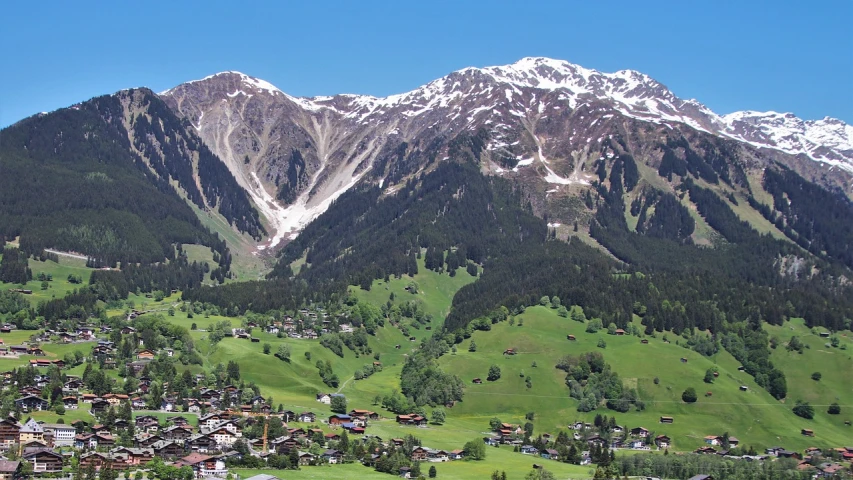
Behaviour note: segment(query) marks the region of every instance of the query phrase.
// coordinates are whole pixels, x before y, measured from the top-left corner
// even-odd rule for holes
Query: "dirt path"
[[[60,251],[52,249],[45,249],[46,252],[51,253],[58,255],[63,256],[79,259],[86,261],[90,258],[84,255]]]

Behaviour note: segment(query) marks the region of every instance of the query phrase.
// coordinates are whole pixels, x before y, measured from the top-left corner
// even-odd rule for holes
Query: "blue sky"
[[[830,116],[853,122],[853,1],[628,1],[491,1],[363,2],[239,2],[232,2],[9,2],[4,6],[0,24],[0,127],[41,111],[48,111],[127,87],[146,86],[158,91],[223,70],[237,70],[267,80],[294,96],[359,93],[381,96],[407,91],[464,66],[506,65],[526,56],[549,56],[606,72],[633,68],[654,77],[682,98],[696,98],[718,113],[749,109],[792,112],[808,120]]]

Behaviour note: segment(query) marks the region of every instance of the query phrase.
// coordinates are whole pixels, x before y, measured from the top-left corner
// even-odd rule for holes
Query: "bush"
[[[828,409],[828,414],[837,415],[841,413],[841,409],[840,405],[836,402],[836,403],[831,404]]]
[[[602,349],[606,348],[606,343],[604,339],[603,338],[599,338],[597,345],[598,348],[602,348]]]
[[[698,399],[696,391],[693,387],[688,387],[682,394],[682,400],[686,403],[695,403]]]
[[[489,369],[489,370],[487,378],[488,381],[494,381],[498,380],[501,376],[501,371],[500,367],[496,365],[492,365]]]
[[[263,346],[263,353],[267,355],[269,355],[271,350],[271,346],[269,343],[265,343]]]
[[[794,414],[800,417],[807,419],[813,419],[814,415],[814,408],[807,402],[803,402],[798,400],[794,408],[792,409]]]
[[[816,381],[820,381],[822,377],[822,374],[819,372],[815,372],[811,375],[811,379]]]

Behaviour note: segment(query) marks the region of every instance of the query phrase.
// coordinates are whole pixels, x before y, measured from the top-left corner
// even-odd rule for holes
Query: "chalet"
[[[63,397],[63,403],[64,407],[66,410],[71,409],[77,409],[79,404],[77,397],[71,396],[65,396],[67,397]]]
[[[323,452],[321,456],[326,461],[330,464],[335,464],[342,463],[343,459],[343,453],[337,450],[332,449],[328,449]]]
[[[354,409],[349,412],[349,416],[356,417],[364,417],[370,420],[379,420],[379,414],[373,411],[357,409]]]
[[[627,332],[623,329],[620,328],[615,330],[615,335],[620,336],[624,336],[626,333]]]
[[[140,433],[134,437],[134,446],[138,448],[146,448],[151,447],[159,442],[163,442],[165,440],[159,435],[154,435],[147,433]]]
[[[0,421],[0,448],[7,449],[13,444],[18,443],[20,430],[22,426],[13,416]]]
[[[158,457],[177,457],[185,454],[186,452],[182,443],[171,441],[164,440],[153,443],[151,447]]]
[[[298,452],[298,462],[300,466],[307,466],[312,464],[316,461],[314,455],[309,452]]]
[[[155,456],[155,452],[153,448],[141,448],[119,447],[110,452],[115,456],[119,455],[123,456],[125,460],[124,463],[127,466],[137,466],[144,465],[152,460]]]
[[[531,445],[524,445],[520,448],[520,452],[523,454],[530,455],[538,455],[539,453],[538,449],[537,449]]]
[[[329,425],[332,426],[340,425],[346,423],[351,423],[352,418],[350,415],[340,414],[336,414],[329,417],[328,422]]]
[[[672,424],[674,422],[674,418],[673,417],[665,416],[661,416],[660,419],[660,423]]]
[[[184,426],[174,425],[167,428],[163,431],[163,439],[170,441],[178,441],[182,443],[187,439],[192,436],[192,429]]]
[[[324,434],[324,438],[326,442],[333,441],[339,441],[341,437],[340,436],[339,434],[335,433]]]
[[[20,478],[21,466],[21,462],[19,461],[0,460],[0,480],[15,480]]]
[[[198,453],[193,453],[175,462],[175,467],[190,466],[195,474],[196,478],[221,477],[225,477],[228,473],[223,460],[218,458],[205,455]]]
[[[225,414],[213,413],[209,413],[199,418],[198,423],[199,428],[212,428],[222,422],[227,420],[228,418]]]
[[[292,428],[287,430],[290,436],[298,439],[299,438],[305,438],[307,437],[307,433],[305,429],[301,428]]]
[[[290,453],[291,451],[299,446],[299,442],[294,438],[290,436],[285,437],[281,437],[274,439],[271,443],[272,450],[276,452],[280,455],[285,455]]]
[[[129,335],[137,332],[137,331],[134,327],[130,326],[125,327],[121,329],[121,334],[125,335]]]
[[[644,438],[648,437],[650,431],[642,427],[636,427],[630,430],[630,434],[635,437]]]
[[[96,444],[96,447],[104,447],[109,448],[115,445],[115,440],[113,436],[107,432],[99,432],[94,435],[94,440]]]
[[[34,395],[28,395],[16,400],[15,401],[15,406],[26,412],[47,410],[49,409],[49,405],[48,401]]]
[[[737,447],[739,444],[739,439],[735,438],[737,437],[730,436],[728,439],[729,445],[732,448]]]
[[[416,414],[409,414],[407,415],[397,415],[396,420],[397,423],[403,425],[413,425],[417,426],[426,425],[427,419],[420,415]]]
[[[153,360],[156,356],[154,351],[148,349],[144,349],[144,350],[139,351],[135,357],[139,360]]]
[[[186,440],[186,448],[194,452],[205,453],[216,449],[217,445],[215,440],[207,435],[201,434],[196,434]]]
[[[450,460],[459,460],[463,459],[464,455],[464,450],[458,449],[454,450],[452,450],[449,455]]]
[[[304,423],[312,423],[316,421],[316,416],[314,413],[310,412],[303,412],[297,417],[297,421]]]
[[[23,459],[31,463],[35,474],[61,472],[63,465],[63,458],[61,454],[52,451],[48,449],[40,449],[40,450],[23,455]]]
[[[659,435],[655,437],[655,444],[658,448],[667,449],[671,444],[671,438],[665,435]]]
[[[413,448],[411,455],[411,460],[414,462],[422,461],[426,461],[428,457],[428,452],[426,448],[421,446],[416,446],[418,447]]]
[[[113,458],[108,454],[100,452],[91,451],[83,454],[80,456],[79,465],[81,469],[87,469],[91,466],[94,470],[98,471],[105,465],[113,463]]]
[[[95,435],[90,433],[83,433],[75,436],[74,443],[74,447],[78,449],[91,449],[96,447],[97,443],[95,439]]]
[[[93,414],[102,413],[106,411],[110,408],[110,403],[105,400],[98,398],[92,402],[90,410]]]
[[[710,454],[712,455],[717,453],[716,449],[710,446],[705,446],[699,448],[695,450],[695,453],[700,454]]]
[[[557,450],[553,449],[545,449],[541,452],[540,456],[543,458],[553,460],[559,460],[559,453]]]

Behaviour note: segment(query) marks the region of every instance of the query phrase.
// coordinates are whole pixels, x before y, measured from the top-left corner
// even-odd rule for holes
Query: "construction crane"
[[[225,413],[231,415],[236,415],[256,417],[264,417],[264,426],[262,440],[263,444],[262,451],[265,456],[268,452],[268,441],[269,419],[269,415],[264,413],[249,412],[237,411],[228,409]]]

